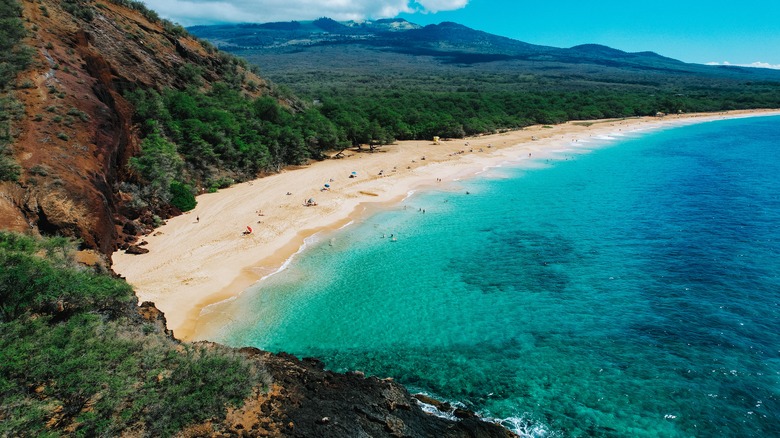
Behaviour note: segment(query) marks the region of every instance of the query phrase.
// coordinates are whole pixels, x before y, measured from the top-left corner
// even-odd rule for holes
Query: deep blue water
[[[310,245],[288,268],[219,310],[233,313],[235,321],[219,334],[219,341],[321,358],[329,368],[392,377],[414,389],[463,404],[532,436],[767,436],[780,434],[780,117],[760,117],[704,123],[629,137],[603,145],[586,154],[567,152],[535,169],[500,167],[470,180],[418,195]]]

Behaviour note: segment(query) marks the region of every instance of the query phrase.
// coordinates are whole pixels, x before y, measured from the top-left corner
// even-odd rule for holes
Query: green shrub
[[[57,256],[58,252],[48,248],[49,258],[44,259],[32,253],[31,249],[43,249],[52,244],[51,240],[36,242],[5,232],[0,232],[0,266],[4,266],[0,273],[0,321],[14,320],[27,312],[48,312],[57,307],[57,301],[73,308],[88,308],[98,310],[107,310],[121,302],[128,302],[132,296],[132,291],[126,283],[107,277],[95,276],[89,272],[67,267],[68,263],[67,250],[61,249],[62,257]],[[55,241],[51,248],[67,247],[67,240]]]
[[[195,208],[197,203],[191,187],[178,181],[173,181],[170,186],[170,190],[172,197],[171,204],[183,212],[189,211]]]
[[[12,137],[12,121],[21,119],[23,112],[23,106],[15,98],[10,88],[16,83],[17,76],[30,65],[33,51],[21,42],[27,33],[21,20],[22,12],[21,5],[15,0],[6,0],[0,3],[0,181],[16,181],[20,174],[20,167],[15,161],[11,152],[10,145]]]
[[[67,114],[70,115],[75,116],[82,120],[83,121],[88,121],[89,119],[89,115],[82,111],[74,107],[72,107],[68,110]]]
[[[81,19],[85,21],[92,21],[94,18],[94,11],[91,6],[87,1],[81,0],[62,0],[61,5],[63,9],[71,14],[75,17]]]
[[[0,181],[17,181],[21,173],[21,166],[14,160],[9,147],[0,140]]]

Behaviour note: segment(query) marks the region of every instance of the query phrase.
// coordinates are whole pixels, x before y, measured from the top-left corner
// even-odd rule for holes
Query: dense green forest
[[[757,88],[756,93],[746,96],[742,93],[722,93],[716,96],[704,93],[683,95],[672,91],[662,92],[608,90],[525,92],[490,92],[460,91],[440,92],[423,90],[409,91],[378,91],[362,93],[339,91],[321,91],[315,95],[321,103],[320,111],[341,128],[346,130],[351,141],[365,142],[377,136],[402,140],[430,138],[434,135],[459,138],[465,136],[520,128],[534,124],[556,124],[571,120],[617,118],[654,115],[658,112],[671,113],[708,111],[779,106],[780,102],[777,90],[763,91]]]
[[[128,283],[76,264],[71,257],[75,244],[64,238],[39,239],[0,231],[0,321],[0,436],[54,436],[52,430],[68,429],[73,436],[117,436],[132,429],[146,431],[147,436],[169,436],[188,425],[214,418],[224,418],[226,406],[241,404],[254,388],[265,385],[264,372],[242,356],[218,346],[182,344],[168,337],[161,326],[141,319],[136,310],[137,299]]]
[[[278,171],[285,165],[305,163],[308,159],[323,159],[325,151],[355,145],[372,143],[387,144],[395,140],[427,139],[436,136],[454,138],[520,128],[535,124],[554,124],[572,120],[633,117],[669,113],[780,107],[780,85],[769,83],[747,84],[740,88],[706,88],[692,89],[618,86],[587,89],[567,89],[555,86],[552,90],[478,91],[478,83],[442,91],[420,86],[410,89],[380,87],[358,82],[349,89],[332,88],[309,83],[301,85],[299,90],[309,103],[296,110],[281,105],[277,99],[269,96],[250,99],[229,84],[219,83],[206,92],[192,86],[183,90],[137,90],[126,95],[136,108],[136,118],[144,138],[141,156],[133,159],[131,165],[148,183],[137,189],[146,203],[172,203],[183,211],[195,206],[188,193],[194,186],[214,190],[268,172]],[[173,191],[184,195],[174,197]]]
[[[288,60],[282,55],[256,55],[248,51],[236,51],[261,67],[271,79],[312,104],[346,133],[351,142],[364,142],[376,136],[401,140],[429,138],[433,136],[458,137],[520,128],[534,124],[553,124],[573,120],[651,116],[660,112],[668,114],[780,107],[780,81],[752,81],[643,72],[600,70],[587,75],[578,70],[584,67],[570,67],[545,73],[516,71],[506,67],[486,65],[468,67],[438,64],[429,60],[420,67],[397,55],[377,55],[376,63],[357,63],[347,55],[342,69],[329,65],[335,70],[321,72]],[[381,56],[387,56],[393,64],[381,64]],[[281,64],[268,65],[278,59]]]
[[[169,89],[159,92],[152,90],[138,90],[128,93],[126,97],[133,103],[143,139],[141,156],[131,159],[130,165],[146,183],[137,189],[142,199],[149,203],[172,203],[184,212],[194,207],[191,195],[193,185],[213,191],[236,182],[254,178],[261,173],[278,171],[285,165],[306,163],[309,158],[322,159],[324,151],[345,145],[345,138],[335,125],[314,108],[294,112],[284,107],[273,97],[265,96],[251,99],[226,83],[216,83],[206,92],[192,86],[183,90]]]

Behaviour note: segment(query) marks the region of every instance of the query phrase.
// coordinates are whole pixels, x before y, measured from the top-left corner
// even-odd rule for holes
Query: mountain
[[[780,72],[767,69],[729,68],[686,63],[651,52],[630,53],[596,44],[588,44],[567,48],[560,48],[536,45],[472,29],[456,23],[446,22],[423,27],[400,19],[393,20],[390,28],[384,22],[338,23],[328,18],[314,21],[291,22],[283,29],[276,23],[202,26],[188,28],[192,33],[264,67],[263,71],[275,82],[295,85],[299,69],[334,68],[341,71],[377,74],[387,67],[414,75],[447,74],[454,73],[473,76],[482,73],[529,74],[561,81],[573,79],[590,83],[641,82],[661,83],[670,79],[676,85],[692,85],[704,79],[714,84],[725,81],[780,81]]]

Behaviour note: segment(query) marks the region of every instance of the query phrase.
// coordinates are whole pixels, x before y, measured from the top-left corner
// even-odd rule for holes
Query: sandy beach
[[[113,254],[113,269],[133,285],[140,301],[151,301],[165,313],[169,326],[179,339],[191,340],[202,339],[206,334],[199,332],[199,319],[205,307],[236,296],[265,276],[276,271],[301,247],[305,238],[319,232],[339,228],[373,208],[401,201],[410,191],[420,190],[471,176],[488,167],[525,159],[542,159],[581,140],[595,137],[733,117],[776,114],[780,112],[755,110],[712,114],[695,114],[564,123],[550,127],[536,126],[500,134],[439,142],[425,141],[406,141],[382,147],[375,153],[346,150],[345,157],[317,162],[198,197],[198,205],[194,210],[170,220],[144,239],[148,254],[132,255],[120,251]],[[315,199],[317,206],[304,206],[307,199]],[[252,230],[252,234],[243,234],[248,225]]]

